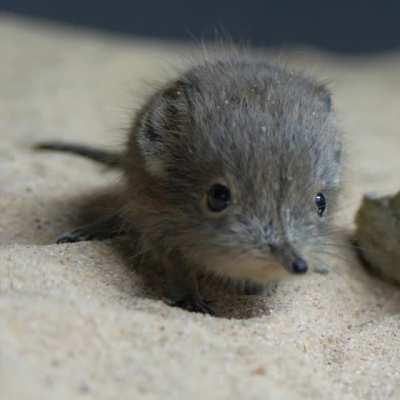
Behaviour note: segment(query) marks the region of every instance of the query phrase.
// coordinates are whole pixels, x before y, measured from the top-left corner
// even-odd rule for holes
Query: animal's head
[[[252,277],[262,281],[278,263],[289,272],[306,273],[308,261],[303,254],[305,245],[318,241],[326,234],[335,204],[339,181],[341,147],[329,93],[323,86],[301,75],[264,63],[229,60],[200,66],[187,72],[184,76],[152,97],[137,122],[131,144],[143,164],[141,173],[147,174],[146,183],[140,190],[147,195],[149,206],[143,228],[159,232],[159,244],[169,249],[177,249],[190,261],[202,264],[218,273],[235,277]]]

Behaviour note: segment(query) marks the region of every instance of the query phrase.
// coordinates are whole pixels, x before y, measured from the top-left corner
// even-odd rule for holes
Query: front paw
[[[210,315],[215,316],[215,312],[211,306],[209,301],[200,298],[200,297],[187,296],[183,298],[178,300],[172,300],[167,303],[174,307],[179,307],[187,311],[201,313]]]
[[[70,243],[78,242],[83,241],[87,241],[92,239],[92,235],[87,232],[84,230],[78,228],[78,229],[68,232],[65,233],[59,236],[56,241],[57,244]]]

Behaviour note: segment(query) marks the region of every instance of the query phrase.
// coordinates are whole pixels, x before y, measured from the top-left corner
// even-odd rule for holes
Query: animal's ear
[[[329,113],[332,109],[332,97],[330,92],[325,85],[320,85],[318,89],[319,98],[320,98],[322,103],[325,110],[325,111]]]
[[[156,93],[152,96],[139,117],[139,121],[137,133],[137,142],[141,153],[145,161],[145,167],[152,175],[161,176],[165,174],[165,169],[169,154],[171,153],[173,144],[179,142],[179,136],[184,135],[187,130],[188,110],[188,102],[183,81],[177,81]]]
[[[326,91],[323,95],[322,99],[324,104],[325,104],[326,111],[329,112],[332,110],[332,97],[330,92],[328,91]]]

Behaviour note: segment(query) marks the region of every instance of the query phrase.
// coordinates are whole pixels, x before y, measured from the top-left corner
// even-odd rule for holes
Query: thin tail
[[[68,143],[58,142],[44,142],[33,145],[35,150],[46,150],[64,152],[75,154],[88,158],[99,163],[101,163],[113,168],[120,168],[122,165],[122,159],[121,154],[102,150],[88,146],[79,144]]]

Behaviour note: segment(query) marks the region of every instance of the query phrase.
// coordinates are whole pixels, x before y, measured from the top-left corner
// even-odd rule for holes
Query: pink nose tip
[[[306,273],[308,269],[308,265],[307,265],[306,261],[301,258],[297,258],[292,262],[292,266],[293,272],[300,274]]]

